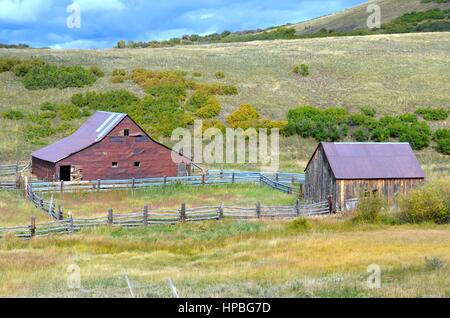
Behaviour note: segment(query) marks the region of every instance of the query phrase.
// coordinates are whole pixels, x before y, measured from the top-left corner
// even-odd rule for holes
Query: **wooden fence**
[[[177,177],[165,177],[137,179],[107,180],[77,181],[67,182],[31,182],[32,191],[43,192],[60,192],[104,190],[138,188],[176,184],[197,185],[223,184],[246,183],[261,183],[269,186],[276,190],[288,193],[298,193],[299,190],[293,188],[294,183],[302,183],[304,179],[304,175],[300,174],[278,174],[277,179],[271,179],[268,175],[257,172],[233,172],[235,171],[225,172],[225,171],[218,173],[214,171],[214,173],[200,175]],[[287,185],[289,179],[290,184]]]
[[[188,207],[183,202],[179,209],[151,209],[148,204],[140,211],[124,214],[114,214],[110,208],[104,217],[74,219],[70,214],[68,218],[47,223],[37,224],[35,217],[32,217],[30,225],[26,226],[8,227],[0,228],[0,239],[9,234],[19,238],[28,239],[35,237],[64,234],[72,234],[82,229],[102,226],[121,227],[129,228],[134,227],[147,227],[151,225],[165,224],[170,225],[180,223],[228,219],[241,220],[274,219],[291,219],[302,216],[316,216],[329,214],[333,212],[328,204],[328,201],[314,204],[303,204],[298,200],[295,206],[263,206],[259,202],[254,207],[247,207],[227,206],[222,203],[216,206]],[[37,200],[37,204],[43,205],[42,200]]]
[[[26,171],[28,168],[29,170],[30,164],[28,163],[18,163],[14,164],[4,164],[0,165],[0,176],[8,176],[15,175],[18,173]]]

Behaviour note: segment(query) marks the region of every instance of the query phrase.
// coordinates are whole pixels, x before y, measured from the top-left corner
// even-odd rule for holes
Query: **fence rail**
[[[26,171],[30,167],[30,163],[18,163],[14,164],[4,164],[0,165],[0,176],[7,176],[14,175],[18,173]]]
[[[54,221],[47,223],[36,224],[36,219],[33,217],[29,226],[6,227],[0,228],[0,238],[11,235],[24,239],[53,235],[72,234],[83,229],[104,226],[132,228],[133,227],[146,227],[161,224],[171,225],[179,223],[226,219],[241,220],[274,219],[291,219],[302,216],[318,216],[328,214],[332,212],[327,201],[313,204],[303,204],[298,200],[294,206],[264,206],[259,203],[252,207],[247,207],[227,206],[222,204],[215,206],[188,207],[183,203],[179,209],[153,210],[147,204],[141,211],[124,214],[114,214],[111,208],[104,217],[74,219],[71,215],[66,219]],[[35,200],[36,204],[42,205],[42,199],[36,196]]]
[[[85,191],[139,188],[175,184],[200,185],[223,184],[246,183],[256,183],[260,182],[273,188],[273,189],[287,193],[295,193],[299,191],[293,189],[293,183],[304,183],[304,176],[300,174],[287,174],[285,173],[276,175],[270,174],[268,175],[257,172],[244,172],[222,171],[220,172],[214,171],[208,174],[179,177],[167,177],[134,179],[110,180],[75,181],[76,182],[34,182],[30,183],[33,191],[44,192],[69,191]],[[271,179],[270,176],[271,176],[277,179]],[[287,185],[288,181],[292,184]]]

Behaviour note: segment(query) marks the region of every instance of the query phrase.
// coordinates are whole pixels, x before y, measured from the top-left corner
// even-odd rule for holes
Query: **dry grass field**
[[[144,230],[109,229],[105,228],[83,232],[72,237],[57,237],[23,242],[10,238],[0,241],[0,296],[65,297],[128,297],[129,293],[123,274],[127,272],[138,297],[170,297],[171,293],[167,283],[168,278],[172,279],[182,297],[450,297],[449,265],[450,227],[432,225],[410,226],[355,225],[347,220],[312,220],[309,230],[287,222],[208,222],[170,226],[157,226]],[[367,285],[367,267],[372,264],[380,265],[381,272],[381,289],[370,289]],[[70,264],[79,265],[81,277],[81,289],[69,289],[67,284],[68,270]]]

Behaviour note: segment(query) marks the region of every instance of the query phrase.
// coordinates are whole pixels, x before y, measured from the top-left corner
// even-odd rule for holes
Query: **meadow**
[[[393,226],[354,224],[348,218],[338,219],[319,219],[309,221],[308,226],[297,222],[252,222],[218,221],[170,226],[155,226],[148,229],[118,229],[100,228],[82,232],[77,235],[25,241],[9,238],[0,241],[0,296],[63,297],[130,297],[124,275],[127,271],[137,297],[172,297],[166,280],[171,277],[181,297],[450,297],[449,269],[450,229],[448,225],[435,226],[430,224]],[[367,266],[377,264],[381,270],[381,289],[371,289],[367,284]],[[81,289],[70,289],[66,283],[74,264],[80,268]]]

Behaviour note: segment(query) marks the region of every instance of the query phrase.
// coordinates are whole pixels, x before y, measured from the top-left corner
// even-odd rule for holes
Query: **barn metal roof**
[[[78,152],[100,141],[128,115],[121,113],[117,113],[98,111],[93,115],[75,132],[70,136],[63,139],[53,144],[39,150],[33,153],[32,156],[39,159],[50,162],[55,163],[68,157],[73,154]]]
[[[424,178],[425,175],[409,143],[338,143],[322,142],[321,144],[336,179],[397,179]]]

